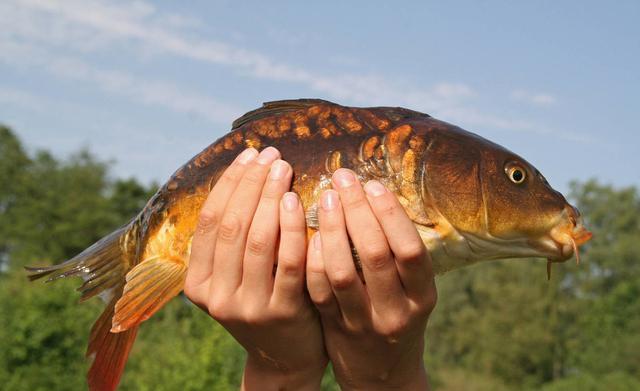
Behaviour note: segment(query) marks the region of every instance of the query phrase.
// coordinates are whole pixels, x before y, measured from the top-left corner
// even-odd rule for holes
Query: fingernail
[[[291,192],[286,192],[283,196],[282,202],[285,210],[290,212],[296,210],[299,204],[299,202],[298,198],[296,194]]]
[[[322,244],[321,243],[321,239],[320,232],[316,232],[313,236],[312,238],[313,246],[315,250],[320,251],[321,249]]]
[[[276,160],[272,165],[270,171],[270,178],[273,180],[279,180],[283,178],[287,172],[288,170],[288,165],[285,161],[281,160]]]
[[[246,164],[252,161],[258,154],[257,150],[253,148],[248,148],[243,151],[236,159],[238,163],[242,164]]]
[[[341,188],[346,188],[354,184],[356,180],[354,173],[352,171],[345,169],[339,169],[335,171],[332,177],[335,183]]]
[[[323,209],[328,211],[331,210],[335,209],[338,204],[339,200],[338,199],[338,193],[333,190],[327,190],[322,194],[321,198],[321,204]]]
[[[370,180],[372,181],[367,182],[364,187],[365,192],[369,195],[375,197],[379,196],[383,194],[387,191],[386,189],[379,181],[375,180]]]
[[[272,162],[280,157],[280,154],[278,150],[273,147],[268,147],[263,150],[260,153],[258,157],[257,162],[264,165],[271,164]]]

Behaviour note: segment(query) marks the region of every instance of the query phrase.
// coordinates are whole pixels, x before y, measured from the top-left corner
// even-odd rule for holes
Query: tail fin
[[[50,282],[62,278],[77,276],[82,277],[86,282],[76,290],[82,293],[81,302],[99,294],[105,302],[109,303],[115,294],[114,289],[124,283],[126,273],[131,267],[122,252],[120,241],[126,231],[127,225],[111,233],[66,262],[48,267],[25,267],[28,273],[28,277],[31,281],[50,276],[46,281]]]
[[[110,332],[115,305],[118,297],[114,297],[100,317],[95,323],[91,331],[88,348],[86,353],[87,357],[92,358],[93,362],[87,376],[88,386],[91,391],[111,391],[115,390],[121,378],[129,354],[137,334],[138,326],[132,327],[125,331],[118,333],[114,333]],[[119,287],[120,292],[123,287]]]
[[[107,306],[92,328],[87,353],[87,357],[94,359],[88,374],[89,389],[93,391],[110,391],[115,390],[121,377],[128,356],[137,334],[137,325],[117,334],[110,332],[115,311],[115,305],[122,295],[125,283],[125,276],[131,267],[122,250],[121,244],[128,226],[124,226],[100,240],[73,258],[63,263],[48,267],[26,267],[29,279],[33,281],[48,276],[47,282],[54,281],[61,278],[79,276],[84,279],[84,284],[77,289],[82,293],[81,302],[98,295],[106,302]]]

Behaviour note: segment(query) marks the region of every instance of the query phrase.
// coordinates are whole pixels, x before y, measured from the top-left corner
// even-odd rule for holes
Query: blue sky
[[[640,2],[544,1],[527,2],[493,1],[404,2],[293,2],[184,1],[126,2],[4,0],[0,4],[0,122],[12,127],[31,149],[46,148],[63,157],[85,146],[103,159],[113,159],[113,174],[163,182],[176,168],[228,130],[233,119],[265,101],[287,98],[319,97],[347,105],[381,105],[410,107],[463,127],[510,148],[536,165],[556,188],[565,191],[570,180],[595,177],[618,186],[640,185],[640,130],[637,119],[640,105]]]

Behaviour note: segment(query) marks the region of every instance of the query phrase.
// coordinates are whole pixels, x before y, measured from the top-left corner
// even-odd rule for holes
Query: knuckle
[[[376,199],[377,205],[376,211],[377,209],[377,215],[382,218],[387,218],[395,216],[399,211],[400,206],[393,199],[386,197],[379,197]]]
[[[406,244],[401,247],[396,255],[399,261],[406,263],[412,263],[421,261],[425,258],[426,254],[426,250],[425,245],[421,242],[416,240]]]
[[[361,258],[368,268],[372,270],[379,270],[385,268],[389,263],[389,252],[387,248],[379,244],[367,245],[366,247],[359,252]]]
[[[302,218],[298,221],[287,221],[290,219],[281,219],[281,233],[287,233],[298,234],[300,233],[305,234],[306,226]]]
[[[270,247],[270,243],[269,236],[265,232],[259,231],[255,231],[250,233],[247,241],[247,250],[249,254],[257,256],[265,255],[269,251]]]
[[[222,185],[229,186],[227,185],[232,185],[236,183],[240,180],[241,176],[240,177],[239,172],[237,169],[233,169],[233,167],[230,167],[221,175],[217,182],[215,186]]]
[[[311,299],[314,304],[319,310],[323,310],[328,308],[332,306],[333,300],[332,294],[328,292],[324,293],[321,293],[311,294]]]
[[[239,238],[242,226],[239,218],[236,213],[229,212],[225,214],[220,223],[218,231],[218,238],[223,241],[228,242],[235,242]]]
[[[303,272],[303,263],[298,259],[288,256],[282,256],[281,254],[277,267],[281,274],[288,277],[299,277]]]
[[[264,187],[261,198],[264,200],[274,203],[279,201],[282,196],[285,190],[281,188],[275,183],[269,183]]]
[[[345,209],[358,209],[368,207],[368,201],[363,194],[355,193],[348,192],[348,193],[341,197],[341,201]]]
[[[200,305],[198,296],[195,285],[189,281],[188,277],[185,282],[185,285],[183,290],[186,297],[190,300],[196,305]]]
[[[342,326],[343,330],[350,336],[359,336],[363,334],[368,331],[369,331],[367,327],[361,322],[357,322],[352,320],[342,320]]]
[[[262,309],[250,307],[246,310],[245,310],[242,316],[243,323],[244,323],[250,326],[262,325],[268,322],[270,320],[265,315]]]
[[[198,220],[197,227],[197,231],[202,234],[203,233],[208,233],[214,230],[218,224],[220,219],[219,212],[214,209],[203,209],[200,213]]]
[[[307,262],[306,266],[306,270],[307,272],[310,276],[314,274],[318,276],[312,276],[315,277],[320,277],[324,278],[326,274],[326,271],[324,265],[322,261],[318,262]]]
[[[427,293],[416,302],[414,304],[412,309],[415,315],[419,317],[428,317],[432,313],[435,308],[437,304],[438,298],[437,291],[434,289],[430,289]]]
[[[346,231],[346,226],[336,219],[326,219],[325,221],[321,220],[320,223],[321,228],[321,232],[325,232],[330,235],[333,234],[340,234]]]
[[[438,300],[438,296],[437,292],[435,288],[434,288],[430,290],[425,299],[424,306],[426,313],[429,314],[432,312],[437,304]]]
[[[236,171],[232,169],[227,169],[222,175],[220,178],[220,181],[228,183],[236,182],[236,181],[240,179]]]
[[[409,326],[409,318],[401,314],[397,314],[387,318],[384,324],[379,327],[378,333],[388,341],[392,343],[397,342],[399,338],[405,333]]]
[[[329,279],[332,286],[337,290],[345,290],[351,287],[356,283],[357,277],[356,273],[346,270],[338,270],[329,274]]]
[[[257,167],[254,166],[254,168],[248,170],[245,174],[242,180],[248,184],[253,185],[262,186],[263,183],[265,178],[265,172]]]
[[[224,303],[214,299],[213,299],[208,303],[207,308],[209,313],[212,317],[220,322],[226,322],[232,320],[232,314],[229,312]]]

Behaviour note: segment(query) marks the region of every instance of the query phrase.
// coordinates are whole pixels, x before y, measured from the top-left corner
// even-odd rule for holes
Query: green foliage
[[[526,388],[551,390],[596,389],[629,389],[640,380],[640,281],[640,198],[635,188],[617,189],[591,181],[583,184],[573,184],[572,197],[583,214],[587,226],[594,232],[594,239],[584,247],[581,264],[577,266],[571,262],[554,267],[551,281],[546,282],[544,262],[529,260],[508,260],[483,264],[449,273],[437,281],[441,299],[430,321],[427,333],[428,349],[425,357],[437,390],[460,389],[457,374],[461,367],[468,382],[485,384],[487,379],[477,378],[479,374],[501,382],[476,389],[503,389],[503,384],[510,389]]]
[[[593,181],[573,185],[572,195],[594,235],[583,254],[579,267],[572,262],[554,267],[552,280],[547,282],[544,261],[512,260],[482,264],[450,273],[438,279],[440,301],[428,325],[425,358],[434,389],[446,391],[530,390],[640,390],[640,261],[640,196],[635,188],[618,189]],[[18,139],[9,129],[0,126],[0,382],[3,390],[83,390],[88,362],[83,358],[90,328],[103,306],[97,299],[78,305],[77,280],[60,281],[53,284],[29,283],[21,267],[27,264],[61,262],[134,217],[158,186],[145,186],[133,179],[113,179],[108,176],[109,166],[83,151],[63,161],[46,152],[27,154]],[[184,298],[174,300],[142,327],[121,383],[122,390],[238,390],[245,353],[223,329]],[[338,390],[332,373],[328,370],[321,389]]]

